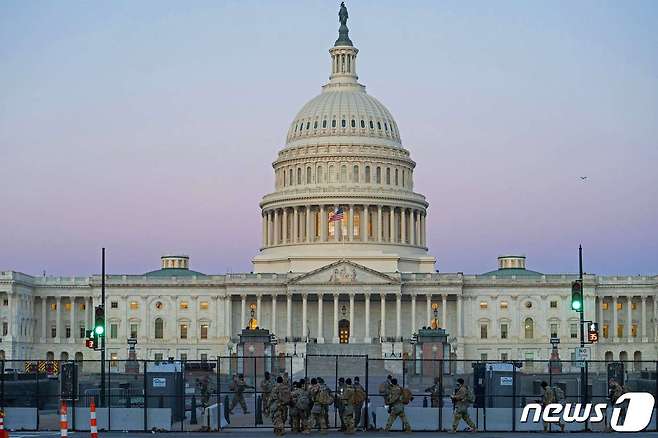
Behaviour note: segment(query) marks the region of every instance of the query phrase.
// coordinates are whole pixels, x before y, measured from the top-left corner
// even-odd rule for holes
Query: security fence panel
[[[182,397],[184,405],[183,407],[185,414],[179,423],[174,425],[174,430],[195,431],[208,430],[211,428],[210,424],[209,407],[217,403],[216,391],[217,387],[217,361],[199,360],[187,360],[181,362],[184,382]]]

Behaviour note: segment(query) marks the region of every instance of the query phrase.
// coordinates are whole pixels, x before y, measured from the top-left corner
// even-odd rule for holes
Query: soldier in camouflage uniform
[[[310,401],[308,391],[304,388],[305,384],[303,380],[299,382],[295,382],[293,390],[291,394],[290,415],[292,422],[292,431],[295,432],[310,433],[308,422],[308,410],[310,406]]]
[[[273,425],[275,435],[279,436],[285,434],[285,420],[287,416],[288,406],[289,399],[288,401],[289,390],[288,386],[284,383],[283,378],[279,376],[276,383],[273,387],[270,398],[270,404],[269,409]]]
[[[399,417],[402,422],[404,432],[411,432],[411,426],[406,417],[404,410],[404,405],[401,399],[402,393],[402,389],[398,385],[397,379],[392,378],[388,387],[385,399],[386,403],[389,407],[389,416],[385,428],[387,432],[390,430],[395,420]]]
[[[345,379],[341,376],[338,380],[338,384],[336,389],[337,397],[335,403],[338,413],[341,424],[340,430],[345,432],[345,427],[344,412],[345,408],[344,403],[342,398],[342,394],[346,387]]]
[[[341,406],[343,407],[342,421],[344,428],[344,432],[347,434],[354,434],[355,430],[354,417],[354,398],[355,390],[349,377],[344,381],[344,385],[340,393]]]
[[[355,425],[358,430],[360,427],[361,421],[361,417],[365,400],[358,404],[354,405],[355,414],[354,415]],[[365,388],[360,384],[360,379],[357,375],[355,378],[354,376],[353,386],[355,391],[361,391],[366,394]]]
[[[562,400],[558,400],[557,391],[553,387],[549,386],[546,381],[542,381],[541,386],[543,391],[542,400],[542,406],[545,407],[550,404],[560,403]],[[559,420],[559,425],[561,432],[565,432],[565,425],[564,421],[560,415]],[[550,424],[544,421],[543,424],[543,430],[548,433]]]
[[[468,424],[470,432],[476,432],[477,430],[475,423],[473,422],[468,413],[468,407],[473,403],[469,399],[469,395],[470,391],[463,378],[459,378],[457,381],[459,385],[455,394],[451,396],[454,406],[453,420],[452,427],[452,432],[456,432],[460,422],[460,420],[464,420]]]
[[[239,402],[244,414],[249,414],[244,397],[245,390],[250,388],[253,389],[254,387],[246,383],[242,374],[239,374],[235,380],[233,381],[232,386],[234,393],[231,402],[229,410],[229,414],[233,415],[233,410]]]
[[[272,381],[270,373],[266,371],[264,374],[264,378],[261,382],[260,387],[262,394],[262,410],[265,415],[269,415],[269,408],[271,393],[275,382]]]
[[[431,408],[439,408],[441,405],[441,391],[440,378],[435,376],[433,385],[425,389],[425,393],[426,392],[430,393],[431,399]]]
[[[312,377],[309,389],[309,394],[312,402],[312,406],[310,411],[314,427],[319,427],[320,433],[325,434],[327,433],[327,423],[326,419],[327,413],[327,406],[320,403],[320,392],[325,390],[318,380]]]
[[[608,398],[613,406],[619,398],[626,392],[625,388],[617,382],[615,378],[609,378],[609,391]],[[626,404],[622,403],[619,407],[620,411],[619,421],[623,423],[625,419],[626,413]],[[611,426],[608,426],[608,430],[611,430]]]

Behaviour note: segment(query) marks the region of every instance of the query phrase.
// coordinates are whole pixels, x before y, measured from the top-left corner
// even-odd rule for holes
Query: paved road
[[[156,434],[169,438],[188,438],[192,437],[207,438],[250,438],[255,437],[262,438],[275,436],[269,431],[262,430],[256,431],[244,430],[218,433],[180,432]],[[480,432],[476,434],[463,433],[446,434],[447,437],[463,438],[467,437],[494,438],[506,438],[510,437],[517,438],[554,438],[559,433],[506,433]],[[11,438],[58,438],[60,433],[50,432],[11,432]],[[99,434],[99,438],[142,438],[151,437],[155,434],[149,433],[137,433],[105,432]],[[369,432],[356,434],[355,436],[361,435],[367,438],[393,438],[410,437],[405,433],[398,433]],[[622,433],[587,433],[586,438],[621,438]],[[325,438],[344,438],[344,434],[337,432],[331,432],[324,436],[315,432],[310,435]],[[89,432],[69,432],[69,436],[73,437],[88,438]],[[642,433],[641,437],[658,438],[658,432]],[[420,437],[428,436],[428,433],[418,432]],[[303,436],[296,434],[287,434],[293,436]],[[633,435],[624,434],[626,438]]]

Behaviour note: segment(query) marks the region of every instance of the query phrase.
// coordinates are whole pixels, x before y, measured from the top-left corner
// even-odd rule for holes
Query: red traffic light
[[[86,347],[92,349],[94,349],[95,348],[95,344],[94,339],[86,339]]]

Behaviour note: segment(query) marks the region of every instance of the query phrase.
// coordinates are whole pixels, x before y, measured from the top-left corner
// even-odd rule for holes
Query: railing
[[[387,415],[380,387],[389,374],[414,394],[414,400],[405,407],[415,429],[441,431],[451,428],[453,409],[451,396],[458,378],[463,378],[476,394],[471,414],[480,431],[542,431],[543,423],[521,423],[521,414],[525,406],[542,398],[541,382],[563,389],[567,403],[609,403],[609,381],[612,377],[629,391],[650,393],[658,399],[658,361],[512,361],[434,360],[393,357],[387,358],[352,355],[308,355],[302,356],[233,356],[204,361],[106,361],[105,383],[100,385],[100,361],[61,362],[57,361],[0,361],[0,406],[6,413],[5,423],[8,428],[30,430],[54,430],[58,428],[58,409],[61,399],[68,402],[71,429],[88,431],[88,410],[92,399],[97,406],[100,429],[143,431],[158,429],[177,431],[194,431],[217,427],[217,418],[210,414],[214,410],[231,422],[224,427],[235,428],[271,427],[271,420],[264,415],[261,384],[267,371],[275,378],[281,374],[290,382],[321,377],[332,390],[340,392],[339,378],[359,378],[368,394],[368,401],[359,412],[362,427],[381,427]],[[237,374],[243,374],[247,385],[243,397],[248,413],[244,415],[232,381]],[[607,425],[606,421],[576,423],[566,426],[573,431],[604,431]],[[339,402],[330,409],[330,426],[340,427],[342,409]],[[656,430],[655,414],[647,430]],[[234,414],[228,415],[228,408],[235,403]],[[436,382],[437,388],[432,394],[427,390]]]

